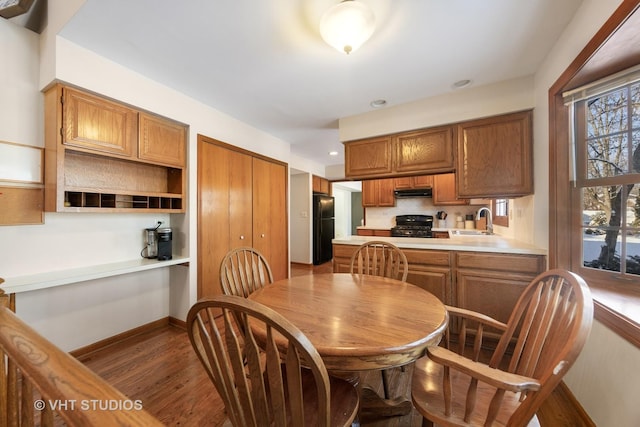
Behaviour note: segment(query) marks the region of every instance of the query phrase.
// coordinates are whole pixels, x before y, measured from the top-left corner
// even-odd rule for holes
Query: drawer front
[[[459,252],[456,259],[458,268],[467,268],[489,270],[495,270],[509,272],[536,274],[540,273],[546,269],[546,261],[544,256],[540,255],[527,255],[507,254],[485,253]]]
[[[403,252],[407,258],[409,264],[422,265],[442,266],[446,267],[450,266],[450,251],[425,250],[407,249],[402,249]]]

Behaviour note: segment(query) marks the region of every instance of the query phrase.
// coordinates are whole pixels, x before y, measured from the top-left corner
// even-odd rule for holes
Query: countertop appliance
[[[334,226],[335,222],[334,215],[334,198],[329,196],[321,195],[313,195],[313,264],[318,265],[331,260],[333,258],[332,245],[332,240],[334,237]]]
[[[431,215],[398,215],[396,218],[396,226],[391,229],[391,237],[412,237],[431,238],[433,237],[432,230],[434,217]]]

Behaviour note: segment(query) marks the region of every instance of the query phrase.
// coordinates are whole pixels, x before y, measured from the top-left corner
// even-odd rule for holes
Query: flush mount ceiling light
[[[371,37],[375,27],[375,20],[373,12],[367,5],[355,0],[343,0],[343,1],[331,7],[323,16],[320,23],[320,32],[325,42],[339,51],[348,54],[356,50],[366,41]]]
[[[330,151],[327,153],[331,156],[336,156],[340,153],[337,151]]]
[[[472,84],[472,80],[466,79],[462,80],[460,80],[453,83],[452,88],[455,89],[461,89],[469,86]]]
[[[374,108],[381,108],[387,105],[387,101],[383,99],[377,99],[375,100],[370,102],[370,106]]]

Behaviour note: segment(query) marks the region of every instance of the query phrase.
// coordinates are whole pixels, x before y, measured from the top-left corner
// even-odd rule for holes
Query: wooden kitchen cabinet
[[[372,138],[345,143],[345,177],[350,178],[355,177],[360,178],[385,176],[393,173],[393,154],[392,140],[391,136],[381,136],[383,137]]]
[[[461,123],[457,125],[457,178],[458,196],[462,198],[505,198],[533,194],[533,159],[532,110],[520,112]]]
[[[318,193],[327,195],[331,195],[331,182],[324,178],[312,174],[312,189],[313,193]]]
[[[454,167],[454,142],[453,135],[454,129],[451,125],[443,127],[432,128],[360,140],[345,142],[345,177],[350,178],[367,178],[438,173],[452,171]]]
[[[433,187],[432,196],[434,205],[465,205],[469,204],[469,200],[464,199],[460,199],[457,197],[456,182],[456,173],[447,173],[445,174],[433,175]]]
[[[45,197],[44,210],[50,212],[142,212],[184,213],[186,204],[186,125],[140,111],[128,106],[59,84],[51,87],[45,93]]]
[[[458,307],[480,312],[506,323],[518,299],[526,287],[537,275],[546,270],[546,258],[542,255],[530,255],[466,252],[456,252],[456,259],[457,268],[455,281],[456,303]]]
[[[410,176],[404,177],[394,178],[394,189],[410,189],[431,188],[433,185],[433,175],[420,175],[418,176]]]
[[[149,161],[154,163],[177,167],[184,167],[186,163],[186,127],[178,123],[168,120],[164,118],[141,112],[139,116],[138,158],[142,160]]]
[[[452,291],[451,252],[447,251],[408,249],[402,249],[408,261],[408,271],[407,282],[420,287],[434,294],[446,304],[452,304]],[[337,273],[349,273],[351,257],[358,247],[357,245],[347,245],[333,244],[333,271]]]
[[[391,230],[389,229],[380,229],[362,228],[358,228],[357,231],[357,235],[362,236],[372,236],[387,237],[391,237]]]
[[[408,273],[407,282],[423,288],[437,296],[446,304],[481,312],[489,315],[505,323],[517,300],[530,281],[546,269],[546,256],[540,255],[461,251],[445,251],[429,249],[415,249],[401,248],[408,260]],[[346,273],[350,272],[350,258],[359,245],[334,244],[333,272]]]
[[[394,171],[400,174],[407,173],[435,173],[452,171],[454,168],[454,152],[453,129],[450,125],[444,127],[432,128],[398,134],[394,136],[393,141],[395,152],[395,156]]]
[[[136,110],[109,100],[71,88],[58,86],[50,91],[61,103],[55,109],[62,108],[63,132],[62,144],[69,146],[122,157],[131,158],[137,145],[138,118]]]
[[[382,179],[366,180],[362,181],[362,203],[363,207],[391,207],[395,206],[394,187],[395,186],[394,179],[388,178],[390,179]]]
[[[420,287],[435,295],[444,303],[449,305],[453,303],[451,257],[451,251],[406,249],[402,249],[408,261],[408,271],[407,282]]]
[[[199,135],[198,146],[198,192],[199,196],[198,219],[198,298],[222,294],[219,271],[222,259],[229,250],[244,246],[253,247],[261,252],[268,261],[275,280],[286,278],[288,274],[288,251],[287,181],[286,164],[254,154]]]

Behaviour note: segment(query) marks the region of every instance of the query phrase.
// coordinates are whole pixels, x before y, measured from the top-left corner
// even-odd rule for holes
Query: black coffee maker
[[[157,230],[157,260],[172,260],[172,228],[162,228]]]

